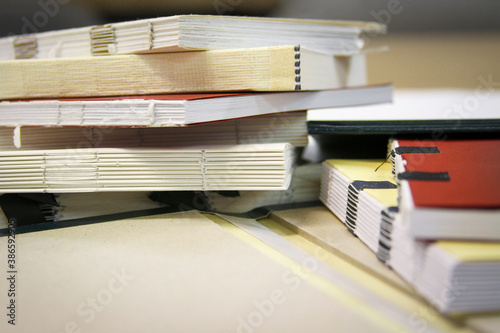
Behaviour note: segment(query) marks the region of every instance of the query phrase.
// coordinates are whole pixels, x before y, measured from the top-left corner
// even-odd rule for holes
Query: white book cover
[[[117,126],[168,127],[183,126],[266,114],[323,108],[343,108],[355,105],[363,105],[392,102],[392,85],[380,85],[378,86],[361,86],[335,90],[270,93],[195,94],[180,94],[92,98],[4,101],[0,102],[0,126]],[[341,109],[333,109],[331,113],[343,113]]]
[[[385,32],[385,26],[375,22],[365,22],[347,21],[241,17],[232,16],[190,15],[177,15],[179,16],[162,17],[79,28],[0,38],[0,60],[36,58],[60,58],[110,55],[117,54],[228,49],[291,45],[299,45],[325,53],[347,55],[357,53],[363,46],[362,34],[369,34],[371,38]]]
[[[196,146],[201,142],[206,145],[227,145],[273,143],[290,143],[297,147],[307,146],[308,136],[306,125],[306,111],[299,111],[244,118],[218,122],[205,123],[199,126],[177,127],[144,127],[80,126],[36,127],[29,126],[23,127],[0,127],[0,150],[16,150],[83,148],[121,148],[144,147],[179,147]]]
[[[477,96],[475,90],[457,89],[423,89],[419,90],[403,89],[394,90],[393,101],[378,104],[354,106],[346,108],[341,112],[336,112],[327,108],[323,110],[316,110],[308,114],[308,121],[326,122],[331,121],[356,121],[361,123],[367,121],[401,121],[434,120],[448,121],[458,125],[468,120],[491,119],[499,119],[498,106],[500,102],[500,93],[493,91],[486,91]]]
[[[139,191],[208,190],[286,190],[290,184],[295,153],[292,144],[248,144],[246,145],[234,145],[170,148],[94,148],[72,149],[0,151],[0,193],[82,192]]]

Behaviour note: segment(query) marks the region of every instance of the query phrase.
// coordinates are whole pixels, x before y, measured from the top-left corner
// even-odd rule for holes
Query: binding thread
[[[152,50],[154,46],[154,28],[152,23],[149,19],[148,24],[148,35],[149,49]]]
[[[295,69],[295,90],[301,90],[301,64],[300,60],[301,56],[300,49],[300,45],[294,47],[295,55],[294,57],[295,61],[294,65]]]
[[[202,177],[202,190],[205,191],[207,187],[206,178],[206,151],[203,149],[201,152],[200,168]]]
[[[435,146],[430,147],[420,146],[399,146],[401,147],[396,147],[394,150],[395,153],[399,155],[404,154],[425,154],[436,153],[440,153],[439,149]]]
[[[105,25],[101,26],[95,26],[90,29],[91,53],[93,56],[97,56],[106,55],[110,54],[109,46],[114,46],[116,49],[116,39],[114,29],[111,25]]]
[[[156,104],[154,101],[150,101],[148,105],[148,109],[149,123],[150,126],[154,125],[156,121]]]
[[[396,185],[388,181],[354,181],[349,184],[348,191],[348,196],[346,212],[346,225],[349,231],[355,235],[355,232],[357,220],[357,215],[359,199],[359,193],[365,189],[388,189],[397,188]]]
[[[15,59],[30,59],[35,57],[38,52],[38,46],[36,36],[25,35],[14,38],[13,43],[14,51],[15,55]]]
[[[392,238],[391,237],[395,215],[398,211],[398,207],[388,207],[381,211],[381,217],[380,232],[377,252],[376,255],[379,260],[385,264],[387,264],[390,259],[390,254]]]
[[[450,181],[450,177],[448,172],[428,172],[410,171],[406,171],[398,174],[397,177],[398,180],[412,180],[433,181]]]

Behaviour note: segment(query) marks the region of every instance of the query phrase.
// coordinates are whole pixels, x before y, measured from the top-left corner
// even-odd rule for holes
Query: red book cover
[[[206,94],[198,93],[193,93],[191,94],[167,94],[145,95],[114,96],[104,97],[86,97],[78,98],[42,99],[30,99],[14,100],[10,100],[10,102],[17,102],[40,101],[47,100],[70,101],[108,101],[131,100],[137,99],[140,100],[158,100],[167,101],[190,100],[204,99],[225,97],[234,96],[241,96],[253,94],[263,94],[261,93],[204,93]]]
[[[491,209],[500,207],[500,140],[458,140],[436,141],[398,140],[402,158],[405,163],[405,172],[414,175],[408,179],[415,207],[466,208],[472,208]],[[443,179],[427,180],[425,174],[436,174]],[[432,151],[420,149],[418,147],[435,147]]]

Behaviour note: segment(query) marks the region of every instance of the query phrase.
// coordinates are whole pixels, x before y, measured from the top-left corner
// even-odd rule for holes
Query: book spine
[[[262,91],[292,91],[300,88],[302,66],[296,62],[300,61],[300,55],[293,46],[237,50],[210,51],[158,54],[91,57],[72,59],[48,59],[0,62],[0,99],[50,98],[135,95],[188,92]]]
[[[12,41],[12,46],[14,50],[14,55],[15,59],[28,59],[33,58],[37,55],[38,51],[38,45],[36,37],[31,35],[24,35],[14,38]]]
[[[359,193],[365,189],[394,189],[398,187],[396,185],[388,181],[354,181],[349,184],[347,200],[346,219],[345,223],[351,233],[356,234],[357,215],[358,209],[359,197]]]
[[[294,49],[295,53],[294,57],[295,63],[294,61],[295,73],[295,82],[296,82],[295,86],[295,90],[300,90],[302,89],[301,80],[301,64],[300,60],[301,56],[300,49],[300,45],[297,46],[296,45]]]
[[[91,54],[94,56],[99,56],[106,55],[110,54],[110,50],[116,49],[116,41],[115,32],[113,26],[108,24],[108,25],[99,26],[95,26],[91,27],[89,31],[91,48]]]

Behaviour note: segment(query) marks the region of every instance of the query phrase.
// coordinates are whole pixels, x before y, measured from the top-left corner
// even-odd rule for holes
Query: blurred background
[[[388,52],[370,54],[369,59],[369,77],[371,83],[393,82],[396,88],[427,88],[446,87],[475,89],[480,83],[479,79],[489,77],[500,86],[500,10],[500,0],[447,0],[433,1],[429,0],[409,1],[391,0],[387,1],[375,0],[180,0],[163,1],[159,0],[124,1],[115,0],[1,0],[0,5],[0,32],[2,36],[100,24],[151,17],[181,14],[205,14],[261,16],[374,21],[388,24],[388,35],[368,39],[366,45],[368,49],[385,45],[389,47]]]

